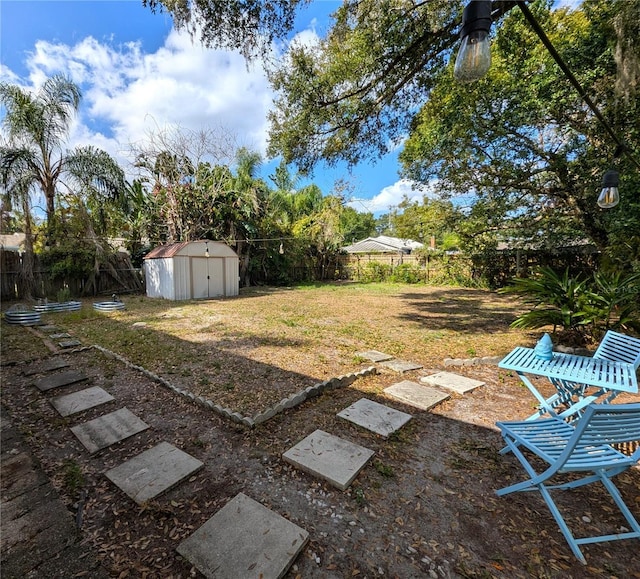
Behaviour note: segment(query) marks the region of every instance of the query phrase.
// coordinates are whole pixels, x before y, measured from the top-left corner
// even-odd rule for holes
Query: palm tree
[[[114,161],[104,152],[89,146],[69,151],[63,150],[64,140],[68,135],[71,122],[79,107],[81,96],[79,88],[69,79],[59,74],[46,80],[35,94],[14,85],[0,82],[0,99],[6,110],[3,125],[7,135],[6,141],[0,150],[1,155],[0,172],[3,184],[12,180],[27,184],[31,194],[39,191],[45,196],[47,223],[49,231],[55,218],[55,204],[61,182],[66,184],[70,190],[90,183],[96,192],[110,194],[121,190],[124,185],[123,174]]]
[[[0,82],[0,102],[6,108],[3,123],[4,134],[0,148],[0,181],[7,197],[19,202],[28,214],[30,209],[29,199],[39,193],[43,195],[46,203],[47,235],[50,236],[54,229],[56,202],[62,185],[75,197],[83,202],[103,196],[115,197],[124,190],[124,174],[113,159],[103,151],[90,147],[84,147],[69,151],[62,148],[68,134],[71,122],[79,107],[81,96],[79,88],[69,79],[59,74],[46,80],[38,90],[33,93],[18,86]],[[27,238],[27,252],[32,242],[30,231],[25,231]],[[22,264],[26,268],[32,261],[32,256]],[[30,225],[30,215],[25,214],[25,224]],[[33,277],[32,272],[26,272],[26,278]]]

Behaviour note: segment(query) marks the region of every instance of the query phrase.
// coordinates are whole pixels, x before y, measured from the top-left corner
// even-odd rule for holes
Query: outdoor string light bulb
[[[460,32],[461,44],[454,66],[454,78],[460,82],[472,82],[480,79],[488,72],[491,62],[490,40],[489,35],[492,22],[491,13],[491,0],[475,0],[468,3],[463,12],[462,28]]]
[[[281,241],[279,248],[279,254],[284,254],[284,249],[283,244]]]
[[[618,190],[619,180],[619,175],[617,171],[613,170],[609,170],[604,174],[602,185],[602,189],[597,201],[597,205],[602,208],[606,209],[614,207],[618,204],[620,199]]]
[[[204,254],[206,258],[209,258],[210,256],[208,248],[208,242],[205,242],[205,254]]]

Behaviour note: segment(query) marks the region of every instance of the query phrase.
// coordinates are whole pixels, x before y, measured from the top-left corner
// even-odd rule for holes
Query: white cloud
[[[375,214],[386,213],[396,206],[406,197],[411,201],[416,201],[421,202],[427,191],[419,189],[420,185],[408,179],[401,179],[390,185],[385,187],[376,195],[370,199],[362,199],[354,197],[349,201],[348,205],[359,211],[371,212]]]
[[[66,74],[81,87],[83,98],[80,114],[70,134],[70,147],[91,144],[104,149],[125,166],[129,143],[144,140],[150,131],[169,126],[176,126],[195,131],[205,128],[227,131],[236,137],[238,144],[265,153],[268,127],[266,115],[272,101],[272,92],[263,69],[255,63],[249,69],[241,55],[225,51],[206,49],[192,41],[188,34],[171,31],[163,46],[153,53],[144,54],[138,42],[114,46],[88,36],[72,46],[38,40],[27,62],[30,86],[37,87],[48,77],[57,73]],[[12,82],[16,79],[9,69],[2,68],[2,79]]]

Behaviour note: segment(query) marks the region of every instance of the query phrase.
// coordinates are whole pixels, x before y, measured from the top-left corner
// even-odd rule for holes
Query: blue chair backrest
[[[610,361],[627,363],[632,365],[637,370],[640,366],[640,339],[609,330],[605,335],[602,341],[593,356],[594,358],[605,359]]]
[[[640,440],[640,403],[630,403],[628,404],[610,404],[592,405],[588,407],[582,419],[576,428],[576,435],[579,439],[580,445],[589,444],[599,445],[604,444],[611,445]]]

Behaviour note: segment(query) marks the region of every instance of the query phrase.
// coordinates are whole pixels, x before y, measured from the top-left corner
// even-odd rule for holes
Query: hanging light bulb
[[[206,242],[205,245],[205,254],[204,254],[206,258],[209,258],[210,256],[208,248],[208,242]]]
[[[279,254],[284,254],[284,249],[283,244],[281,241],[279,248]]]
[[[614,207],[618,204],[620,199],[618,190],[619,180],[619,175],[617,171],[613,170],[608,170],[603,177],[602,188],[603,186],[597,201],[597,205],[602,208],[606,209]]]
[[[461,44],[454,66],[454,78],[460,82],[473,82],[485,76],[491,64],[490,40],[489,35],[492,22],[491,15],[491,0],[471,0],[463,12],[462,28],[460,32]]]

